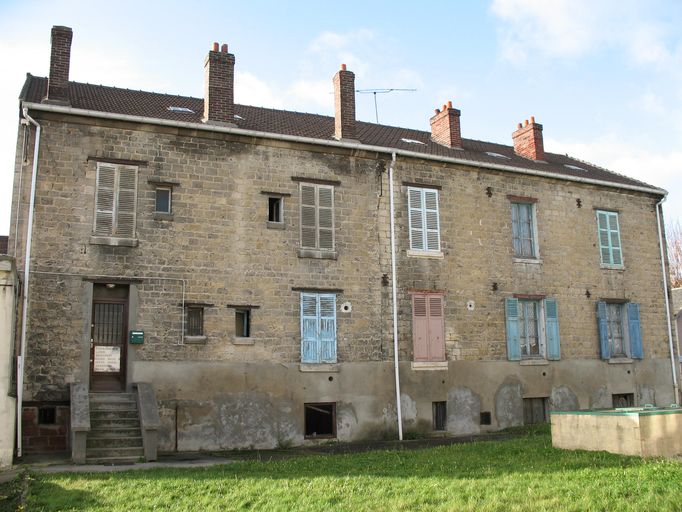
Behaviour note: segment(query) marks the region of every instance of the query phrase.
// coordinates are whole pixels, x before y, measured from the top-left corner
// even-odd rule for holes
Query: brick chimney
[[[461,149],[462,145],[460,122],[460,110],[453,108],[450,100],[447,105],[443,105],[442,110],[435,109],[435,115],[430,119],[432,140],[447,147]]]
[[[228,53],[228,45],[223,43],[220,49],[218,43],[214,43],[213,48],[208,54],[205,60],[204,114],[203,121],[209,123],[235,126],[234,119],[234,75],[235,55]]]
[[[544,161],[545,157],[542,132],[543,128],[541,124],[535,122],[535,118],[531,116],[530,121],[526,120],[524,124],[519,123],[517,129],[512,135],[515,153],[520,156],[538,161]]]
[[[53,103],[66,105],[70,105],[68,89],[71,44],[73,35],[71,28],[63,26],[53,26],[51,33],[51,54],[47,96],[42,100],[47,103]]]
[[[335,129],[334,138],[339,139],[355,139],[356,134],[355,131],[355,96],[354,73],[346,69],[346,64],[342,64],[340,69],[333,78],[335,105]]]

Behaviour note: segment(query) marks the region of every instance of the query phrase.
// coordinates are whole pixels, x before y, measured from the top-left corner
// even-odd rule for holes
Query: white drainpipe
[[[391,253],[392,285],[392,310],[393,332],[394,356],[394,368],[396,391],[396,403],[399,441],[403,440],[401,401],[400,379],[399,368],[397,308],[397,288],[396,265],[395,233],[394,206],[393,173],[396,160],[396,154],[394,151],[389,168],[389,188]]]
[[[30,194],[24,263],[24,272],[22,293],[23,297],[21,332],[21,345],[20,354],[17,359],[17,456],[22,457],[22,419],[23,387],[27,345],[26,341],[27,325],[27,316],[29,297],[29,278],[31,255],[34,211],[35,195],[38,167],[39,149],[41,133],[41,126],[32,118],[27,114],[27,108],[23,108],[23,114],[24,118],[36,127],[32,172],[31,189]],[[18,236],[17,231],[14,236]]]
[[[666,309],[667,329],[668,333],[669,347],[671,361],[672,379],[675,402],[678,406],[680,402],[679,389],[677,377],[677,364],[675,360],[675,355],[673,345],[673,340],[671,324],[670,306],[669,301],[668,290],[667,269],[665,265],[664,241],[661,229],[661,216],[662,204],[666,199],[665,195],[656,205],[656,213],[661,262],[661,266],[663,277],[663,292]]]

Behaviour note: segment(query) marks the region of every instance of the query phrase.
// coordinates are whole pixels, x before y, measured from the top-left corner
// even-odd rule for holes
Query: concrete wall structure
[[[6,256],[0,256],[0,469],[8,467],[12,465],[15,441],[16,402],[14,386],[14,363],[15,357],[14,344],[16,319],[17,277],[13,258]]]

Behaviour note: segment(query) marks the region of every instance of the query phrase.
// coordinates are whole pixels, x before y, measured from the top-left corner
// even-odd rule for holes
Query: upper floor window
[[[137,189],[137,167],[100,162],[97,166],[94,231],[94,235],[124,238],[134,238],[135,232]]]
[[[336,295],[327,293],[312,293],[302,292],[301,297],[301,363],[336,363]]]
[[[301,183],[300,190],[301,248],[334,251],[334,187],[329,185]]]
[[[620,237],[618,213],[609,211],[596,210],[599,242],[602,265],[613,267],[623,267],[622,251]]]
[[[512,236],[514,256],[518,258],[534,259],[538,257],[535,218],[535,204],[523,202],[511,202],[512,222]]]
[[[560,341],[558,319],[558,309],[556,300],[547,298],[505,298],[505,307],[508,360],[533,359],[543,359],[556,360],[560,359]]]
[[[172,187],[157,187],[155,190],[155,212],[162,213],[171,214],[171,207]]]
[[[602,359],[620,358],[632,358],[641,359],[643,355],[640,321],[639,303],[630,303],[599,301],[597,305],[597,316],[599,332],[600,352]]]
[[[440,251],[439,219],[438,200],[438,190],[426,188],[408,187],[408,207],[409,227],[410,249],[418,251],[431,251],[436,252]]]

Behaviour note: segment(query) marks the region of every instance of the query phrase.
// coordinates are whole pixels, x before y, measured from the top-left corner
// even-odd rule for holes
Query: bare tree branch
[[[679,219],[669,223],[666,232],[671,286],[674,288],[682,287],[682,225]]]

